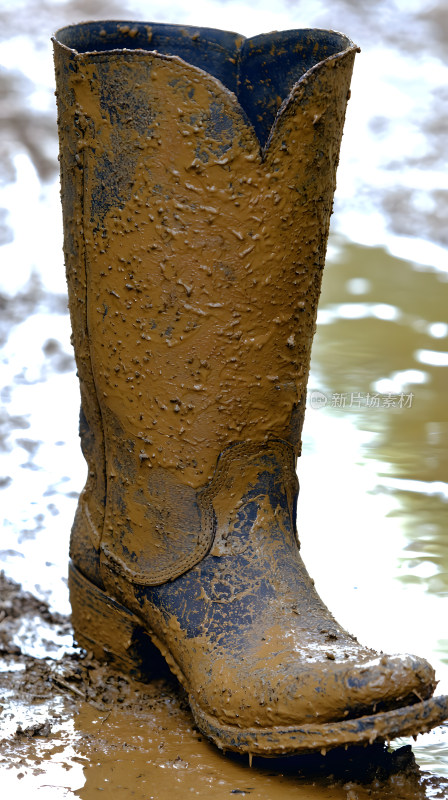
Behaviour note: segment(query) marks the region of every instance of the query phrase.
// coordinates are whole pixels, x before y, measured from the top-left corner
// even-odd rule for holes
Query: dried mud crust
[[[24,654],[14,640],[24,616],[45,623],[54,633],[71,631],[70,618],[52,612],[45,603],[22,591],[21,587],[0,574],[0,655],[4,671],[0,672],[0,731],[4,722],[13,720],[12,735],[0,737],[0,765],[14,766],[21,769],[33,752],[36,743],[43,740],[58,747],[61,736],[53,730],[80,712],[86,703],[106,718],[111,711],[140,719],[157,707],[169,703],[172,708],[173,728],[190,717],[185,695],[168,673],[144,684],[112,671],[109,665],[101,664],[85,651],[77,650],[57,660],[47,657],[39,658]],[[448,796],[448,779],[420,771],[410,746],[404,746],[391,753],[382,744],[363,748],[334,749],[325,756],[319,755],[264,759],[254,756],[253,765],[256,770],[268,770],[269,774],[293,775],[302,786],[310,782],[326,787],[338,785],[346,789],[350,798],[404,799],[441,798]],[[26,701],[30,708],[46,709],[46,718],[25,725],[15,708]],[[247,757],[233,754],[222,757],[222,768],[224,775],[229,762],[247,764]],[[106,730],[102,728],[92,746],[104,747]],[[193,725],[189,734],[199,748],[205,747]],[[49,641],[49,654],[53,650]]]

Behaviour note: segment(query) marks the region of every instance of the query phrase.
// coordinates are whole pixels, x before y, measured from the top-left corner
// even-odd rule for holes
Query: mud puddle
[[[100,792],[118,799],[161,800],[184,796],[226,798],[232,796],[313,800],[363,800],[367,798],[440,798],[448,796],[448,779],[420,770],[409,745],[387,750],[380,746],[334,751],[325,756],[266,759],[255,758],[250,769],[246,758],[222,754],[206,741],[194,725],[184,693],[166,671],[146,685],[116,674],[84,652],[71,646],[70,618],[51,612],[47,605],[1,574],[0,647],[0,704],[1,708],[0,775],[4,796],[26,797],[35,792],[41,798],[97,798]]]

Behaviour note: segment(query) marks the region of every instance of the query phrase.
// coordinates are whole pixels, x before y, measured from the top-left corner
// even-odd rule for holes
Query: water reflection
[[[448,430],[448,407],[445,401],[448,384],[448,372],[437,365],[426,363],[423,371],[418,356],[424,346],[439,347],[442,354],[447,346],[447,325],[438,321],[444,318],[448,304],[448,284],[440,273],[423,271],[412,264],[395,259],[379,249],[359,249],[347,243],[335,264],[328,265],[321,305],[324,324],[320,326],[313,350],[314,380],[328,397],[345,397],[344,407],[326,409],[329,414],[349,416],[356,428],[372,435],[363,451],[364,457],[377,463],[376,491],[387,493],[395,499],[396,507],[390,512],[409,541],[401,561],[401,581],[421,583],[429,591],[439,594],[448,591],[448,548],[446,537],[448,490],[448,456],[446,445]],[[390,311],[376,318],[372,312],[384,298]],[[347,290],[352,291],[354,286],[358,290],[351,304],[347,302]],[[365,400],[378,396],[378,405]],[[363,304],[358,299],[361,287],[363,291]]]
[[[443,273],[426,271],[412,263],[393,258],[380,248],[360,248],[346,243],[337,260],[327,270],[324,280],[319,331],[313,346],[313,360],[316,378],[329,392],[346,394],[346,411],[356,416],[356,423],[361,429],[376,433],[374,457],[393,466],[388,473],[395,477],[409,477],[426,482],[437,481],[448,482],[448,453],[446,449],[446,435],[448,431],[448,407],[445,401],[448,384],[448,371],[428,360],[423,364],[419,353],[428,350],[445,355],[448,341],[445,319],[448,306],[448,284]],[[382,402],[380,408],[356,406],[352,396],[379,393],[383,395],[413,394],[411,407],[399,408],[397,400],[388,407]],[[358,298],[348,304],[347,292],[360,280],[368,280],[361,304]]]

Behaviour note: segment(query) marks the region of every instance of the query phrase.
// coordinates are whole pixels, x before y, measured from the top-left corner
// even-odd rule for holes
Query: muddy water
[[[446,352],[446,328],[442,320],[448,299],[448,284],[439,273],[393,258],[383,251],[361,248],[333,237],[324,283],[319,326],[314,346],[300,479],[299,524],[304,556],[321,594],[343,624],[364,642],[389,652],[409,650],[425,656],[436,666],[441,691],[448,691],[448,644],[445,632],[448,556],[445,539],[447,464],[442,438],[447,421],[443,394],[445,375],[433,354]],[[165,678],[147,686],[126,683],[91,665],[86,673],[71,646],[66,617],[55,617],[42,605],[28,604],[19,590],[1,625],[5,643],[0,681],[4,740],[0,748],[3,785],[26,796],[37,788],[43,797],[96,797],[101,789],[123,798],[161,798],[186,795],[227,797],[232,793],[255,797],[351,798],[443,797],[448,795],[448,731],[445,725],[417,739],[394,741],[391,754],[371,748],[312,759],[255,759],[251,770],[246,760],[222,755],[195,730],[186,704],[176,685]],[[42,598],[45,591],[53,607],[65,609],[64,584],[69,521],[77,495],[68,479],[67,459],[74,458],[77,444],[73,433],[53,430],[61,444],[22,447],[21,467],[11,472],[10,499],[24,472],[32,500],[18,521],[9,506],[2,556],[7,572]],[[40,382],[28,384],[27,391],[36,397],[43,384],[64,403],[75,389],[75,380],[61,356],[48,355],[47,330],[42,326]],[[5,346],[12,372],[9,411],[21,409],[20,349],[10,350]],[[12,432],[16,439],[43,440],[44,433],[37,409],[14,421],[24,420],[31,428]],[[61,450],[58,481],[47,466],[52,452]],[[33,313],[10,334],[31,322]],[[60,349],[67,347],[61,326]],[[38,489],[46,479],[47,494]],[[81,668],[81,678],[72,677]]]
[[[388,3],[387,14],[347,1],[336,1],[327,9],[279,7],[275,13],[262,3],[255,28],[252,7],[234,27],[249,35],[269,29],[313,25],[341,29],[361,44],[342,156],[334,229],[347,232],[356,241],[406,245],[428,268],[392,258],[382,247],[364,248],[333,236],[314,347],[300,476],[299,525],[303,555],[322,595],[339,620],[364,643],[388,651],[411,651],[427,657],[436,666],[440,692],[448,692],[447,594],[448,590],[446,404],[448,333],[446,318],[448,286],[440,267],[440,244],[446,244],[446,178],[442,179],[444,114],[440,104],[446,85],[438,60],[446,50],[443,5]],[[7,69],[1,75],[7,134],[2,145],[4,201],[11,213],[0,218],[4,260],[1,329],[2,406],[0,467],[2,509],[5,521],[0,544],[1,566],[39,601],[28,602],[23,590],[12,589],[12,601],[2,585],[0,689],[0,780],[4,796],[56,798],[98,797],[101,790],[122,798],[237,796],[355,800],[448,797],[448,726],[443,726],[415,741],[393,742],[394,755],[368,750],[305,761],[297,759],[248,762],[221,755],[195,732],[185,702],[174,684],[166,680],[147,687],[128,684],[84,662],[72,651],[69,620],[52,612],[69,613],[65,580],[69,528],[86,470],[77,443],[78,389],[71,355],[62,263],[56,154],[56,128],[52,103],[53,75],[47,36],[60,25],[95,16],[123,16],[122,6],[85,2],[23,3],[1,9],[2,36],[20,37],[20,59],[15,38],[2,51]],[[229,26],[229,4],[207,3],[216,19],[201,14],[201,24]],[[179,4],[156,14],[161,21],[196,23]],[[388,240],[386,229],[409,238]],[[29,19],[41,21],[30,33]]]

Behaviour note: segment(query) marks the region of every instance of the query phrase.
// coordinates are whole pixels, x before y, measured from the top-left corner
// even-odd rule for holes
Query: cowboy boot
[[[197,726],[221,748],[265,755],[323,750],[342,744],[373,742],[427,730],[448,716],[448,698],[431,699],[436,683],[429,663],[414,656],[385,656],[362,646],[337,623],[319,597],[301,559],[295,525],[298,486],[296,472],[310,358],[344,116],[356,47],[341,33],[309,30],[276,33],[249,38],[209,29],[137,23],[97,22],[62,29],[55,40],[66,264],[74,342],[82,395],[81,440],[89,471],[72,530],[70,583],[75,635],[80,644],[123,669],[150,676],[156,647],[186,690]]]

